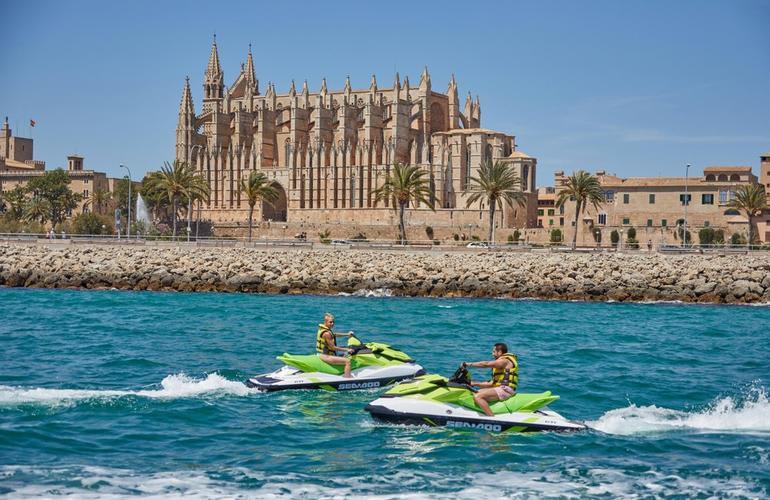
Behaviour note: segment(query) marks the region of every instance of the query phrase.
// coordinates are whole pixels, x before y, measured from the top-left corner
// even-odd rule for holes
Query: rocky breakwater
[[[137,290],[209,291],[325,294],[366,290],[387,289],[394,295],[415,296],[451,296],[633,301],[678,300],[688,302],[727,303],[770,303],[770,255],[740,255],[576,254],[428,252],[398,252],[355,250],[280,250],[183,248],[79,246],[55,247],[0,244],[0,285],[13,287],[78,288],[111,288]]]

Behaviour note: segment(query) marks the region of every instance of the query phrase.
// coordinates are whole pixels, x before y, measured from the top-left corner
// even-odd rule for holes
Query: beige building
[[[547,187],[539,187],[537,190],[537,202],[538,206],[537,213],[537,228],[560,228],[564,226],[564,207],[556,207],[556,198],[557,200],[556,188],[549,186]]]
[[[253,170],[261,170],[280,185],[280,199],[273,205],[262,205],[260,219],[312,224],[345,223],[380,226],[393,224],[394,212],[387,202],[376,202],[373,191],[383,184],[394,163],[417,164],[426,172],[437,213],[419,206],[412,219],[436,226],[457,227],[480,223],[487,211],[482,204],[466,208],[470,180],[484,161],[504,161],[513,164],[529,202],[525,208],[506,208],[497,220],[498,228],[533,227],[536,223],[536,159],[515,150],[515,137],[481,127],[481,102],[468,96],[461,106],[456,80],[452,76],[445,94],[435,90],[426,67],[416,85],[396,74],[391,87],[380,87],[373,74],[368,87],[354,89],[348,77],[342,90],[329,90],[324,79],[317,92],[311,92],[306,81],[298,91],[293,81],[287,93],[278,94],[274,84],[268,83],[263,95],[255,72],[251,49],[233,85],[226,87],[215,40],[205,74],[202,111],[196,114],[188,78],[183,88],[176,135],[176,158],[191,162],[210,184],[211,200],[202,206],[203,219],[211,219],[220,235],[245,223],[248,209],[238,186]]]
[[[33,140],[29,138],[22,138],[13,136],[6,117],[3,127],[0,131],[0,192],[13,190],[16,186],[24,186],[33,178],[45,175],[45,162],[33,160]],[[91,195],[96,190],[110,190],[106,174],[92,170],[84,169],[84,157],[70,154],[67,158],[67,166],[65,170],[70,178],[69,188],[74,192],[82,195],[83,199],[79,206],[72,212],[75,214],[91,210]]]
[[[604,191],[604,202],[596,209],[590,205],[579,219],[577,242],[579,246],[595,246],[598,238],[605,245],[609,243],[610,231],[615,230],[627,234],[628,229],[634,227],[637,233],[636,239],[644,246],[649,241],[656,245],[660,243],[678,243],[677,226],[683,226],[685,219],[685,206],[687,202],[687,227],[694,243],[698,242],[698,231],[705,227],[724,230],[726,240],[735,232],[745,236],[748,228],[747,219],[744,214],[728,207],[728,203],[733,199],[735,188],[743,184],[758,183],[758,178],[753,174],[751,166],[715,166],[704,168],[703,174],[686,177],[643,177],[621,178],[599,170],[596,174]],[[564,241],[571,241],[575,224],[575,201],[568,201],[564,206]],[[770,241],[766,220],[762,219],[756,221],[761,241]],[[555,172],[555,190],[557,194],[566,178],[563,172]],[[763,155],[762,169],[770,168],[770,162],[766,162]]]

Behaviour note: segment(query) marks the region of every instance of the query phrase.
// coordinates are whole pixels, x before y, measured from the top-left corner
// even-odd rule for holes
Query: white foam
[[[370,298],[389,297],[393,297],[393,290],[386,288],[379,288],[375,289],[364,289],[358,290],[352,293],[340,292],[336,295],[341,296],[346,296],[363,297]]]
[[[673,495],[757,497],[766,493],[761,486],[738,477],[714,478],[697,475],[686,477],[652,470],[636,474],[614,469],[595,468],[586,470],[566,469],[561,471],[527,472],[503,471],[470,475],[441,474],[434,472],[396,472],[372,482],[366,478],[350,477],[320,478],[290,473],[270,476],[259,471],[236,469],[228,471],[229,480],[219,479],[202,472],[174,471],[144,474],[129,470],[98,467],[60,467],[49,469],[26,466],[2,466],[0,472],[3,485],[12,489],[10,497],[23,498],[71,495],[80,498],[121,498],[127,495],[138,495],[151,498],[239,498],[244,497],[275,498],[343,498],[384,499],[388,498],[431,499],[451,497],[462,499],[492,498],[571,497],[599,496],[626,497],[669,496]],[[429,484],[432,491],[421,491]],[[253,479],[262,483],[256,488]]]
[[[698,411],[683,411],[653,406],[637,406],[633,404],[627,407],[609,411],[602,415],[598,420],[586,423],[589,427],[611,434],[627,435],[684,430],[708,432],[765,433],[770,432],[770,401],[764,388],[757,388],[750,391],[741,401],[729,396],[718,399],[704,410]]]
[[[187,398],[205,395],[233,395],[242,396],[255,392],[248,388],[241,382],[229,380],[216,373],[210,373],[203,379],[198,379],[182,374],[167,375],[160,383],[161,388],[156,390],[103,390],[69,389],[32,388],[0,386],[0,405],[9,406],[22,404],[65,405],[87,400],[111,399],[132,396],[161,399]]]

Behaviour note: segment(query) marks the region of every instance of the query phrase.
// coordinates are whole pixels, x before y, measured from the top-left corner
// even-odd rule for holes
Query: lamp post
[[[685,189],[684,200],[684,227],[683,238],[684,246],[687,247],[688,240],[687,235],[687,215],[689,202],[688,197],[688,184],[689,168],[692,166],[688,163],[686,166]]]
[[[619,231],[620,236],[618,244],[618,250],[621,251],[622,251],[623,241],[623,235],[624,231],[625,230],[621,229]]]
[[[128,211],[126,233],[127,238],[130,238],[130,231],[131,209],[131,199],[132,201],[131,192],[131,185],[132,185],[130,169],[126,166],[120,163],[120,168],[125,168],[128,173]]]

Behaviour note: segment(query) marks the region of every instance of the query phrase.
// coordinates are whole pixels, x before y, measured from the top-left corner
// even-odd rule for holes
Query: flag
[[[32,119],[30,119],[30,125],[31,127],[35,127],[36,123],[36,121]]]

